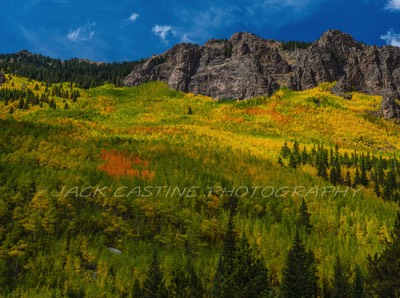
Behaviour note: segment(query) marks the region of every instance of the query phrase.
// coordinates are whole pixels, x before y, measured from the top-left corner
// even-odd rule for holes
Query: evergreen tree
[[[336,170],[335,166],[332,166],[330,170],[329,179],[330,182],[334,185],[338,184],[337,183],[337,177]]]
[[[303,197],[302,199],[299,210],[299,225],[303,226],[308,234],[309,234],[312,228],[312,226],[310,222],[310,214],[308,213],[308,209],[305,201]]]
[[[309,160],[309,156],[307,152],[305,145],[301,154],[301,162],[303,165],[307,164]]]
[[[284,159],[287,159],[289,156],[291,152],[290,148],[287,146],[287,142],[286,141],[281,149],[280,154]]]
[[[175,297],[190,298],[203,297],[203,288],[200,280],[197,275],[192,262],[191,257],[189,257],[186,264],[184,269],[180,267],[173,271],[172,275],[173,277],[171,283],[170,296]]]
[[[360,174],[358,166],[356,168],[355,176],[354,180],[353,187],[357,187],[357,185],[361,184]]]
[[[352,184],[351,178],[349,170],[347,170],[346,173],[345,181],[345,185],[350,187]]]
[[[374,191],[377,196],[380,197],[381,194],[379,182],[377,173],[375,172],[374,171],[373,177],[374,187]]]
[[[298,165],[297,162],[295,155],[292,152],[289,156],[289,167],[294,168],[292,169],[296,169]]]
[[[350,293],[350,285],[347,276],[345,275],[345,271],[342,266],[339,256],[337,256],[335,262],[334,267],[333,288],[333,298],[344,298],[349,297]]]
[[[352,293],[351,297],[354,298],[364,298],[365,296],[364,286],[364,282],[361,271],[359,265],[357,265],[355,271],[355,277],[354,282],[352,288]]]
[[[282,167],[284,165],[282,159],[280,155],[278,158],[278,164]]]
[[[313,297],[317,297],[318,292],[316,270],[314,256],[312,252],[307,252],[297,232],[292,246],[288,254],[285,267],[283,271],[282,289],[283,297],[294,298]]]
[[[381,254],[375,254],[374,257],[368,256],[369,282],[369,287],[372,293],[378,297],[400,297],[400,220],[400,211],[397,211],[397,215],[393,229],[391,233],[392,242],[388,243],[386,247]]]
[[[323,161],[319,160],[317,162],[317,176],[321,177],[326,180],[328,180],[328,176],[325,164],[324,165]]]
[[[18,109],[23,110],[25,106],[25,102],[23,98],[21,97],[19,100],[18,105]]]
[[[188,108],[187,114],[190,115],[194,114],[193,110],[192,109],[190,105]]]
[[[269,291],[268,272],[261,259],[255,259],[252,254],[250,247],[244,234],[240,242],[237,258],[237,265],[235,275],[236,284],[239,292],[235,295],[239,297],[248,298],[267,297]]]
[[[143,297],[148,298],[158,298],[167,297],[167,291],[163,279],[163,272],[160,267],[160,262],[157,250],[155,251],[152,258],[144,283],[143,293]]]
[[[367,187],[369,182],[367,178],[366,171],[365,160],[364,156],[361,160],[361,169],[360,180],[360,184]]]
[[[228,224],[226,232],[224,236],[223,245],[223,251],[220,257],[217,269],[215,274],[214,281],[214,297],[232,297],[238,290],[237,285],[235,281],[235,270],[237,259],[237,234],[234,229],[233,218],[232,212],[231,211],[229,218]]]

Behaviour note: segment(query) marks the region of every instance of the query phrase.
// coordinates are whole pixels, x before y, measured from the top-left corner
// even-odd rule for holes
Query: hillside
[[[146,286],[152,253],[157,250],[166,287],[170,297],[184,295],[179,278],[189,278],[194,289],[193,272],[202,285],[193,297],[213,297],[215,280],[218,275],[220,254],[225,250],[226,231],[231,213],[238,238],[245,234],[253,258],[259,258],[268,271],[271,296],[279,296],[286,259],[297,230],[306,247],[314,253],[317,266],[318,285],[321,289],[332,286],[335,259],[339,255],[351,284],[355,279],[356,265],[360,265],[362,276],[368,276],[367,257],[383,250],[390,239],[397,208],[397,188],[391,189],[391,197],[378,195],[372,177],[378,165],[382,166],[383,179],[378,186],[380,192],[388,192],[386,178],[393,174],[398,184],[400,136],[397,123],[380,118],[381,97],[352,92],[350,101],[329,92],[335,83],[324,83],[306,91],[294,91],[284,88],[275,91],[271,97],[259,97],[245,101],[216,101],[209,97],[171,90],[163,82],[151,82],[132,88],[107,85],[95,88],[79,89],[76,84],[46,84],[6,73],[7,82],[1,87],[0,176],[2,195],[0,199],[0,294],[7,297],[140,297],[141,288]],[[324,177],[311,159],[318,156],[313,150],[335,159],[334,154],[342,164],[341,176],[349,175],[355,189],[343,195],[325,191],[331,177]],[[307,205],[311,228],[300,226],[302,198]],[[311,161],[294,161],[297,142]],[[286,141],[292,153],[291,158],[282,156],[282,147]],[[357,179],[357,171],[363,167],[367,186]],[[190,266],[191,277],[181,276],[176,272]],[[326,161],[331,176],[335,161]],[[344,180],[336,182],[342,191],[347,187]],[[276,195],[281,187],[287,187],[289,191]],[[267,189],[271,195],[264,195],[259,189]],[[307,191],[299,194],[300,186]]]

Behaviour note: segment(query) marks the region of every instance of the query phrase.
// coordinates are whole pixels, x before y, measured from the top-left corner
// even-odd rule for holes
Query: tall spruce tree
[[[283,271],[282,289],[283,297],[292,298],[317,297],[318,291],[316,271],[314,256],[312,252],[307,252],[297,231],[294,242],[288,254],[285,267]]]
[[[213,291],[214,297],[231,297],[235,295],[238,291],[238,290],[235,278],[235,271],[237,263],[237,255],[238,251],[237,242],[237,234],[234,228],[233,217],[233,213],[231,210],[226,231],[224,236],[223,243],[223,250],[219,260],[218,266],[215,274],[214,281],[214,287]]]
[[[160,298],[167,297],[167,291],[163,279],[163,272],[160,267],[160,262],[157,250],[155,251],[151,260],[144,284],[143,291],[143,297],[148,298]]]
[[[350,284],[344,270],[339,257],[337,255],[334,266],[333,288],[333,293],[332,297],[335,298],[343,298],[350,297]]]
[[[368,256],[368,262],[369,275],[368,282],[371,293],[378,297],[400,297],[400,211],[397,211],[397,215],[391,235],[392,241],[388,244],[381,254],[376,254],[372,257]]]
[[[269,290],[268,272],[266,268],[261,259],[255,259],[253,255],[245,235],[243,235],[240,241],[237,258],[237,266],[235,274],[235,278],[238,290],[237,296],[244,298],[263,298],[268,296]]]
[[[352,289],[352,293],[351,297],[354,298],[363,298],[365,297],[364,282],[363,277],[361,271],[361,269],[359,265],[356,265],[354,283],[353,281]]]
[[[299,219],[298,221],[299,225],[303,226],[308,234],[311,232],[312,226],[310,222],[310,215],[308,212],[307,204],[306,203],[304,199],[303,197],[299,208]]]

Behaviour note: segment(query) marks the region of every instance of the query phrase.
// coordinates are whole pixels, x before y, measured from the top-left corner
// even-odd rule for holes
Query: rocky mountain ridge
[[[283,51],[281,42],[266,40],[249,33],[236,33],[228,40],[210,40],[202,46],[187,43],[179,44],[163,54],[153,56],[141,64],[136,65],[133,70],[123,81],[126,86],[134,86],[150,81],[162,81],[167,83],[172,89],[206,95],[219,99],[225,98],[232,99],[245,99],[264,95],[269,96],[280,87],[285,86],[294,90],[303,90],[312,88],[323,82],[338,81],[332,92],[343,96],[346,92],[357,91],[385,96],[381,107],[389,112],[383,113],[385,117],[395,116],[400,110],[394,99],[398,98],[400,93],[400,48],[389,46],[379,47],[366,45],[353,39],[350,35],[337,30],[329,30],[307,48],[290,51]]]

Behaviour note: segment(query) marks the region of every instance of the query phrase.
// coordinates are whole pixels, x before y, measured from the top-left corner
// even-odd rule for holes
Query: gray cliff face
[[[332,91],[340,96],[351,91],[361,91],[369,94],[388,95],[394,98],[398,98],[400,93],[400,48],[388,46],[382,47],[368,46],[356,41],[349,35],[336,30],[330,30],[322,35],[320,39],[313,43],[306,49],[296,50],[291,52],[283,51],[279,42],[262,39],[249,33],[236,33],[228,41],[211,40],[202,46],[190,44],[183,44],[177,45],[162,55],[152,57],[142,64],[136,66],[130,75],[125,78],[124,84],[128,86],[135,86],[145,82],[156,80],[166,82],[172,89],[206,95],[216,98],[244,99],[264,95],[268,96],[283,85],[296,90],[303,90],[317,86],[321,82],[339,82]]]
[[[4,84],[6,81],[6,79],[3,73],[1,71],[0,74],[0,86]]]
[[[387,95],[383,97],[383,100],[381,105],[381,109],[382,117],[386,119],[400,119],[400,106],[396,103],[395,98],[391,95]]]

